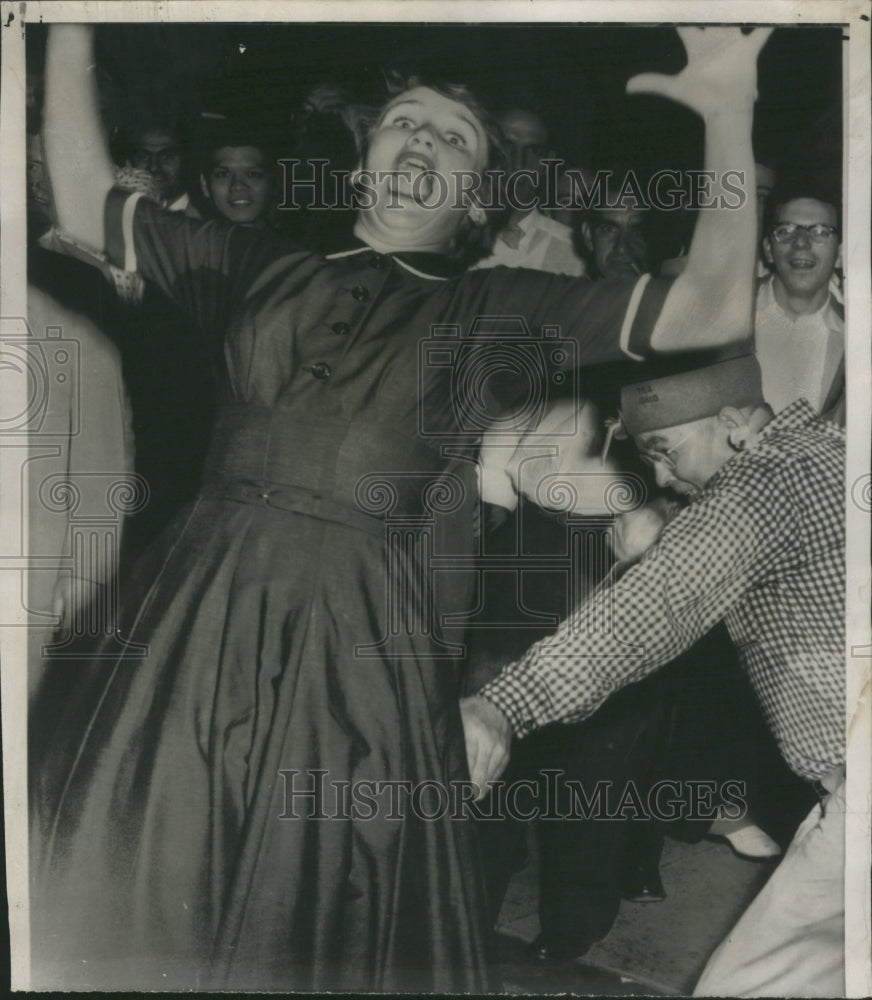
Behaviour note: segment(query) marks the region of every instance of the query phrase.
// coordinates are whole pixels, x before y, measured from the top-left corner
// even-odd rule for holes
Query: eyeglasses
[[[640,458],[645,464],[652,468],[656,468],[658,463],[666,463],[674,469],[674,461],[670,456],[676,451],[685,443],[689,440],[691,434],[685,434],[679,441],[667,450],[663,451],[639,451]]]
[[[173,147],[168,147],[154,152],[144,148],[139,148],[133,151],[131,158],[132,165],[138,169],[151,169],[167,167],[175,163],[180,157],[179,151]]]
[[[837,228],[819,223],[810,225],[803,225],[790,222],[776,224],[770,231],[772,238],[777,242],[783,244],[793,242],[801,232],[805,233],[811,243],[821,244],[826,242],[839,233]]]
[[[600,221],[594,223],[593,230],[595,234],[604,237],[609,237],[621,234],[621,228],[618,224],[608,221]],[[642,245],[646,245],[647,241],[645,233],[641,227],[637,226],[631,226],[624,230],[626,240],[631,243]]]

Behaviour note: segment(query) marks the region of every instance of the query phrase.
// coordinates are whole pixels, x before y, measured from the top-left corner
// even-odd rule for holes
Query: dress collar
[[[434,280],[444,280],[454,277],[463,271],[463,267],[442,254],[427,252],[397,252],[381,256],[390,256],[411,273]],[[333,260],[366,253],[377,254],[370,246],[355,236],[349,240],[347,249],[327,254],[326,259]]]

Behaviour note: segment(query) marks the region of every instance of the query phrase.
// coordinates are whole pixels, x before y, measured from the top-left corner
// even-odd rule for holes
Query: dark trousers
[[[507,784],[531,780],[538,789],[535,829],[538,850],[539,910],[541,929],[555,945],[582,950],[608,933],[617,914],[628,870],[647,844],[656,845],[650,862],[656,868],[661,844],[644,811],[654,775],[653,764],[669,718],[656,679],[637,684],[616,695],[588,720],[575,724],[549,726],[513,745],[512,762],[504,778]],[[486,878],[493,917],[496,921],[510,879],[527,861],[527,825],[516,817],[506,816],[499,820],[482,820],[479,824]]]
[[[678,659],[612,696],[587,721],[552,725],[514,743],[505,782],[533,781],[538,789],[535,829],[539,869],[539,909],[542,931],[557,945],[580,951],[606,935],[615,919],[628,878],[639,868],[657,869],[665,834],[692,841],[704,836],[720,801],[719,792],[726,781],[739,782],[750,811],[774,838],[786,844],[807,809],[808,788],[783,763],[723,625],[718,625]],[[526,610],[564,617],[568,613],[567,576],[560,571],[493,575],[484,589],[482,618],[512,623],[521,603]],[[511,876],[528,862],[527,825],[502,809],[502,818],[479,821],[482,854],[493,919],[497,918]],[[554,626],[538,629],[528,621],[521,627],[470,629],[468,692],[474,692]],[[521,555],[566,552],[566,523],[523,505],[519,517],[506,520],[486,539],[485,551]],[[606,818],[597,810],[587,818],[573,818],[572,785],[575,781],[590,800],[599,781],[608,784],[607,814],[614,814],[622,803],[624,818]],[[678,785],[674,819],[646,818],[650,789],[664,780]],[[643,817],[634,807],[633,792],[643,805]],[[548,808],[562,818],[544,818]]]

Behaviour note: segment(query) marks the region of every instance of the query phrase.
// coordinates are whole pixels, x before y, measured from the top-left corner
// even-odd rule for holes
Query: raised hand
[[[667,97],[692,109],[704,117],[720,112],[736,112],[751,109],[756,98],[756,63],[759,53],[771,34],[772,28],[758,28],[744,35],[739,27],[680,27],[676,29],[687,53],[688,63],[678,74],[642,73],[627,82],[627,94],[652,93]]]

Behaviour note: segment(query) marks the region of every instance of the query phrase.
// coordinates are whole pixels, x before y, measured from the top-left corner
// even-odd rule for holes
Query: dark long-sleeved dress
[[[76,697],[33,768],[33,987],[174,989],[201,988],[480,991],[489,987],[487,918],[471,823],[456,806],[457,783],[468,779],[458,701],[458,644],[441,632],[444,615],[469,608],[477,497],[474,460],[491,376],[515,370],[515,405],[535,409],[577,366],[640,353],[668,287],[656,281],[609,285],[502,268],[447,277],[444,260],[426,255],[379,255],[362,244],[327,259],[250,229],[185,220],[121,191],[107,201],[107,238],[111,257],[160,285],[208,334],[224,370],[223,398],[200,496],[183,510],[122,592],[121,636],[131,644],[121,657],[116,634],[84,670]]]

